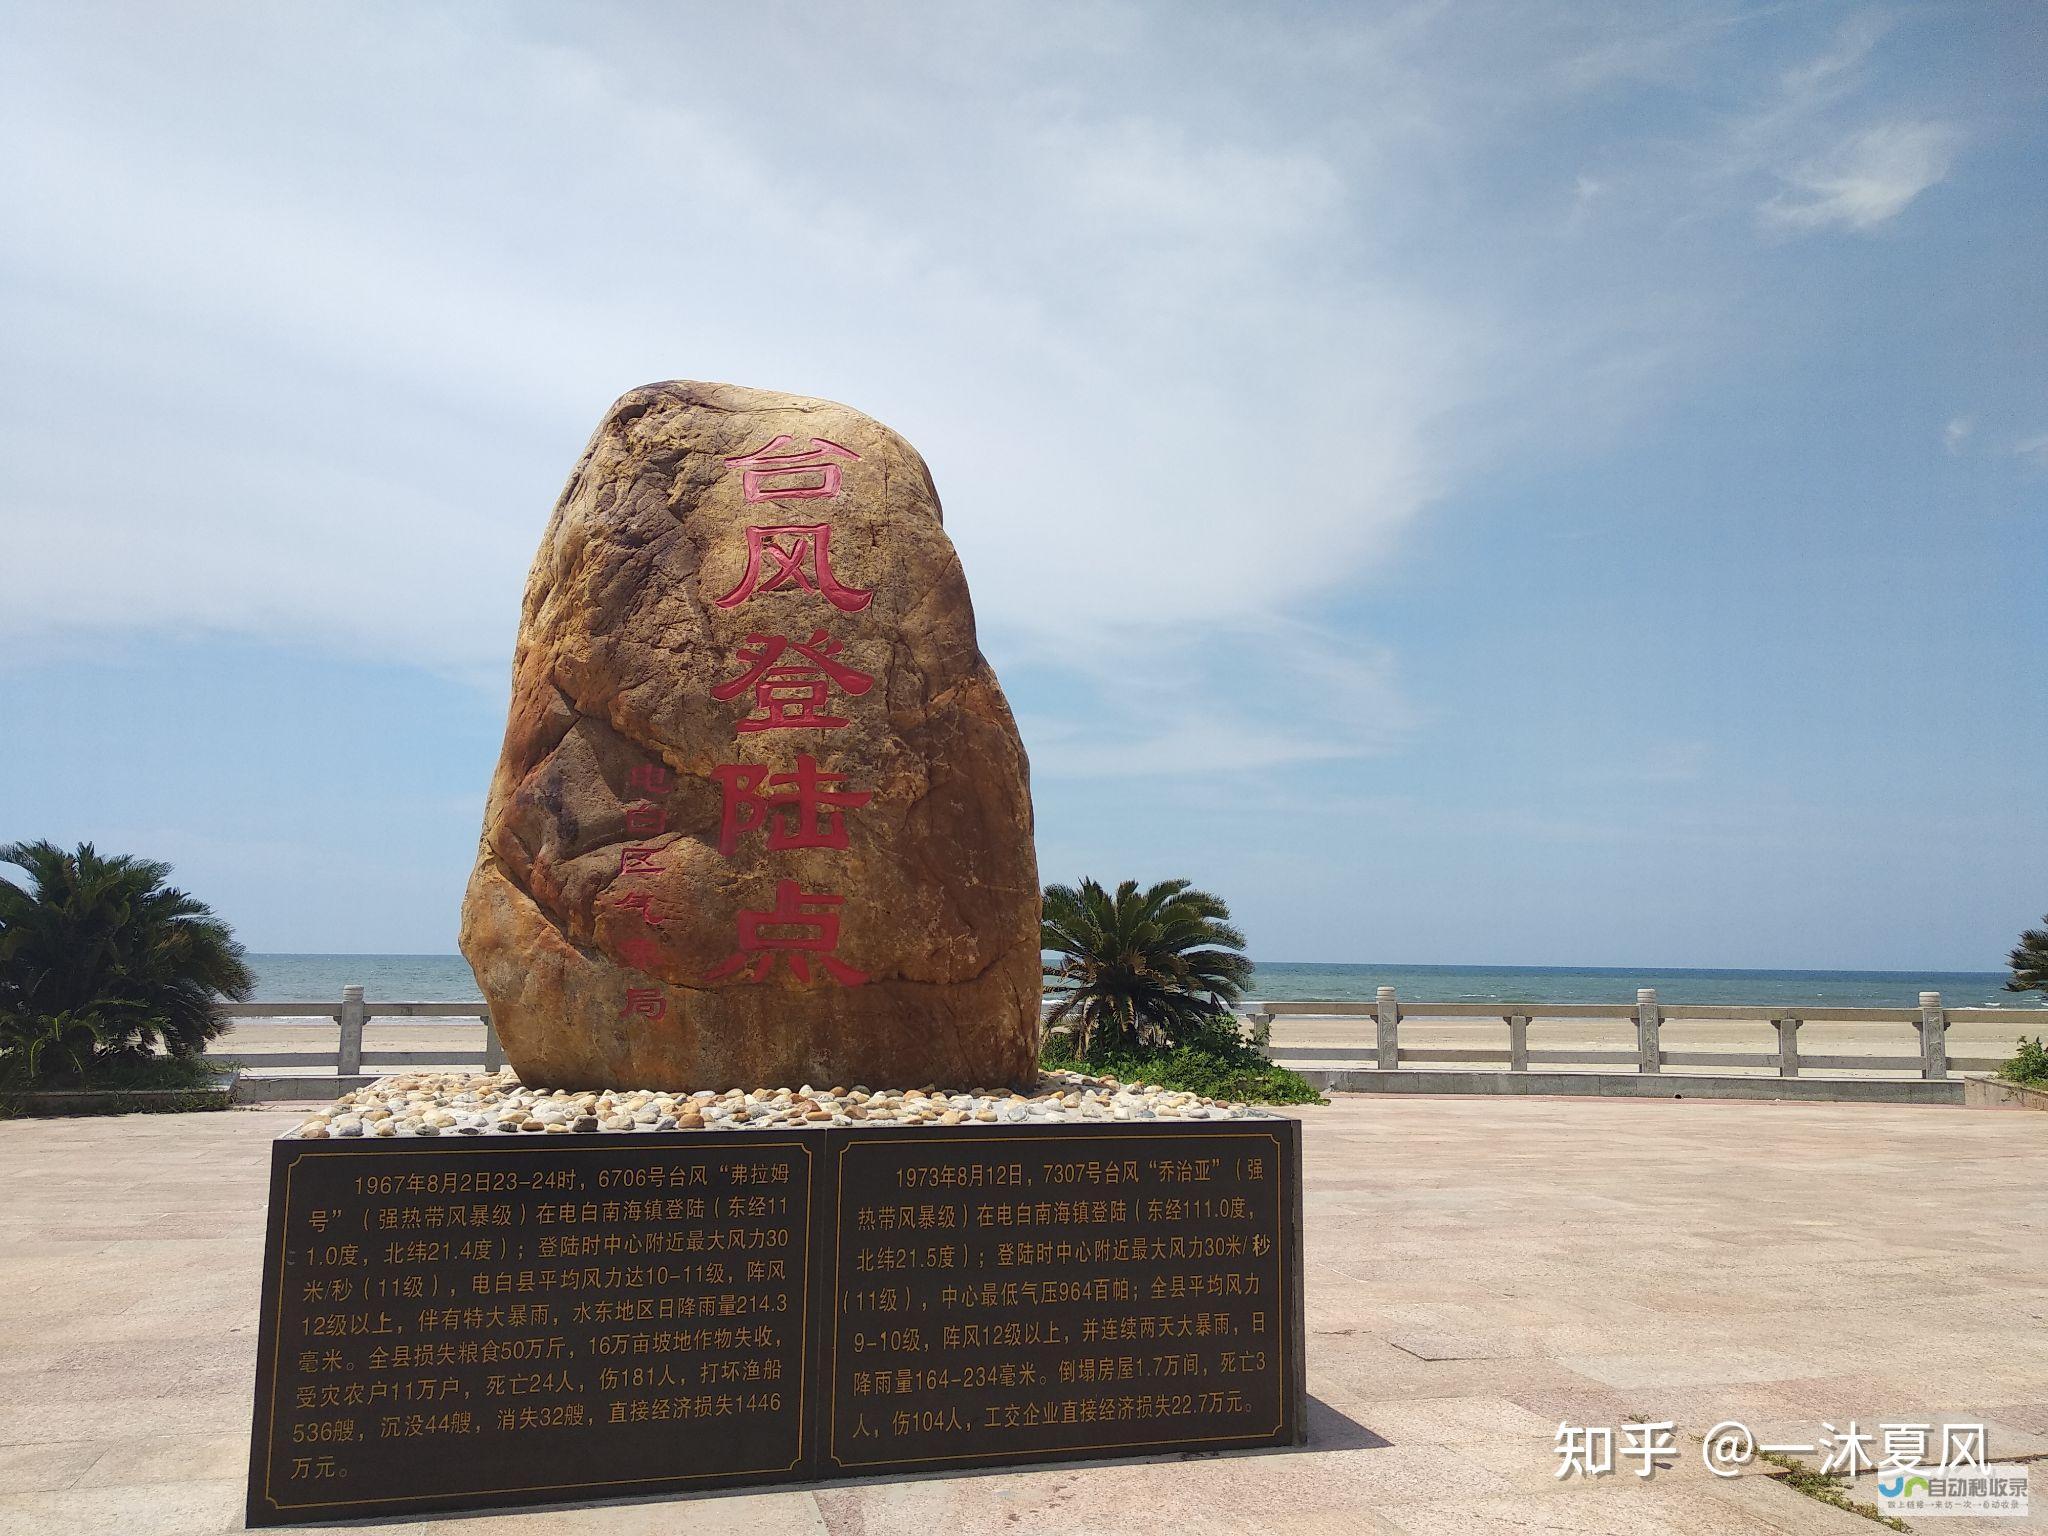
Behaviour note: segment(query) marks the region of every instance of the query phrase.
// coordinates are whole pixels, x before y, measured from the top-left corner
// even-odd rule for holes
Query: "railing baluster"
[[[1507,1016],[1509,1038],[1510,1071],[1526,1072],[1528,1068],[1528,1032],[1530,1018],[1527,1014],[1516,1012]]]
[[[1636,1011],[1638,1070],[1644,1073],[1659,1073],[1661,1069],[1660,1033],[1662,1018],[1656,990],[1652,988],[1638,989]]]
[[[367,1015],[363,987],[357,983],[343,986],[341,1005],[336,1016],[339,1027],[339,1042],[336,1061],[337,1074],[341,1076],[359,1076],[362,1066],[363,1032]]]
[[[1780,1077],[1796,1077],[1799,1073],[1798,1032],[1802,1022],[1800,1018],[1791,1016],[1782,1016],[1772,1020],[1778,1039],[1778,1054],[1777,1072]]]
[[[1398,1025],[1400,1016],[1395,987],[1381,985],[1377,990],[1377,1067],[1381,1070],[1394,1070],[1398,1065]]]
[[[1920,1034],[1923,1078],[1931,1080],[1945,1079],[1947,1075],[1945,1033],[1947,1022],[1940,991],[1920,992]]]

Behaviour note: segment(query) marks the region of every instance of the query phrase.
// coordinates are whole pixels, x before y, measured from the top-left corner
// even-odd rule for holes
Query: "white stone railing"
[[[1243,1004],[1245,1013],[1263,1032],[1282,1019],[1372,1019],[1372,1044],[1294,1044],[1265,1047],[1268,1056],[1286,1066],[1308,1062],[1357,1069],[1394,1070],[1409,1062],[1485,1064],[1524,1073],[1532,1066],[1584,1066],[1656,1074],[1665,1067],[1774,1068],[1779,1077],[1796,1077],[1803,1071],[1908,1072],[1928,1080],[1944,1080],[1951,1070],[1996,1072],[2005,1058],[1950,1056],[1946,1031],[1956,1023],[1997,1023],[2022,1032],[2048,1029],[2048,1009],[1945,1009],[1939,992],[1921,992],[1919,1009],[1746,1004],[1665,1006],[1654,989],[1638,989],[1636,1005],[1400,1002],[1393,987],[1380,987],[1375,1001],[1270,1000]],[[1901,1037],[1917,1043],[1913,1054],[1804,1054],[1799,1047],[1799,1031],[1807,1023],[1899,1024]],[[1663,1027],[1687,1020],[1769,1024],[1777,1041],[1771,1052],[1666,1050]],[[1529,1028],[1540,1021],[1633,1021],[1634,1049],[1531,1049]],[[1484,1020],[1497,1016],[1506,1028],[1500,1047],[1401,1044],[1401,1025],[1407,1020]]]
[[[1914,1074],[1925,1079],[1942,1080],[1952,1071],[1997,1071],[2004,1058],[1950,1056],[1946,1030],[1955,1023],[1995,1023],[2022,1032],[2048,1032],[2048,1009],[1944,1009],[1939,992],[1923,992],[1919,1009],[1841,1008],[1752,1004],[1697,1006],[1663,1006],[1654,989],[1639,989],[1637,1004],[1568,1004],[1401,1002],[1392,987],[1381,987],[1375,1001],[1269,1000],[1242,1004],[1244,1015],[1264,1029],[1281,1020],[1372,1019],[1371,1043],[1267,1045],[1266,1053],[1277,1062],[1391,1070],[1412,1062],[1471,1064],[1525,1073],[1533,1066],[1578,1066],[1656,1074],[1666,1067],[1774,1069],[1779,1077],[1796,1077],[1804,1070]],[[362,986],[350,985],[338,1002],[250,1002],[218,1004],[214,1012],[224,1019],[329,1019],[337,1026],[333,1044],[289,1051],[236,1049],[232,1041],[215,1042],[214,1053],[254,1073],[283,1070],[357,1078],[368,1070],[461,1065],[494,1072],[505,1063],[485,1002],[365,1001]],[[1806,1022],[1899,1025],[1901,1038],[1917,1042],[1913,1054],[1805,1054],[1799,1048],[1799,1031]],[[371,1020],[475,1021],[483,1027],[475,1047],[365,1049],[364,1028]],[[1664,1027],[1686,1021],[1767,1023],[1776,1033],[1776,1049],[1769,1052],[1666,1050]],[[1634,1022],[1634,1049],[1530,1047],[1530,1027],[1547,1021],[1624,1021]],[[1433,1020],[1477,1021],[1498,1017],[1506,1031],[1500,1046],[1402,1045],[1402,1022]]]
[[[215,1041],[212,1052],[251,1071],[263,1069],[327,1070],[343,1077],[361,1076],[366,1068],[400,1068],[422,1066],[472,1066],[494,1072],[504,1065],[504,1053],[484,1002],[366,1002],[361,985],[347,985],[338,1003],[258,1001],[216,1004],[214,1013],[224,1019],[328,1018],[338,1026],[335,1046],[293,1051],[244,1051],[227,1042]],[[472,1020],[482,1023],[481,1049],[365,1050],[364,1027],[371,1019],[401,1019]]]

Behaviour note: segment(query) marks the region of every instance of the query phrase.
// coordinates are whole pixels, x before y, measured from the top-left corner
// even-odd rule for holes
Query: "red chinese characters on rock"
[[[793,642],[787,636],[752,633],[734,655],[747,669],[740,674],[712,688],[712,697],[727,702],[752,689],[756,713],[738,722],[736,732],[743,734],[785,729],[840,729],[851,723],[845,717],[825,713],[833,689],[855,698],[865,696],[873,686],[873,678],[835,660],[843,645],[818,628],[806,640]],[[786,652],[793,650],[802,661],[780,664]]]
[[[632,874],[656,874],[663,868],[655,859],[661,850],[657,847],[633,844],[621,846],[619,872],[620,876]]]
[[[664,765],[659,763],[643,763],[635,765],[629,770],[627,784],[629,790],[643,795],[668,793],[673,785],[672,775]]]
[[[859,461],[860,455],[824,438],[813,437],[811,450],[784,451],[794,440],[789,434],[780,434],[750,453],[725,459],[726,466],[742,469],[743,500],[753,503],[790,499],[831,499],[839,496],[842,486],[842,464]]]
[[[849,844],[843,813],[867,805],[872,793],[835,791],[824,786],[844,782],[845,774],[821,772],[811,755],[799,754],[794,772],[770,775],[766,767],[738,764],[719,765],[713,770],[724,790],[724,807],[719,848],[722,855],[731,858],[742,836],[766,826],[766,846],[772,850],[811,848],[845,849]]]
[[[802,640],[783,633],[752,632],[734,653],[743,670],[710,690],[721,703],[751,697],[752,710],[735,723],[736,737],[788,730],[840,730],[851,724],[838,700],[867,697],[875,679],[838,659],[844,644],[819,627]],[[745,836],[759,832],[770,851],[848,848],[847,814],[870,803],[872,791],[844,788],[846,774],[822,770],[811,754],[798,754],[793,771],[777,772],[758,764],[721,764],[712,769],[724,793],[719,852],[731,859]],[[767,981],[781,956],[797,981],[811,983],[814,963],[824,977],[847,986],[862,984],[868,976],[836,958],[843,894],[805,890],[799,880],[778,880],[772,909],[739,911],[735,953],[704,976],[707,982],[736,976],[749,984]],[[842,614],[865,611],[874,592],[847,585],[833,569],[830,522],[748,525],[745,570],[732,589],[713,602],[727,611],[762,595],[819,596]],[[845,468],[861,456],[838,444],[815,436],[804,450],[786,433],[724,463],[741,471],[743,500],[749,504],[788,500],[831,501],[843,493]]]
[[[630,838],[659,836],[668,830],[667,810],[643,797],[668,793],[674,781],[665,764],[641,763],[628,770],[627,791],[643,796],[624,808],[624,830]],[[620,909],[635,912],[650,931],[624,939],[618,946],[620,957],[636,970],[651,971],[661,960],[661,947],[651,932],[659,926],[652,913],[652,893],[637,887],[629,889],[612,904]],[[628,987],[621,1017],[659,1021],[667,1015],[666,995],[657,987]],[[660,873],[659,847],[628,842],[621,848],[619,875]]]
[[[624,827],[629,836],[657,836],[667,831],[667,813],[662,807],[641,803],[628,806],[624,813]]]
[[[717,608],[731,609],[755,596],[792,588],[822,596],[843,612],[856,612],[866,609],[873,599],[872,591],[849,587],[839,580],[831,565],[830,524],[755,525],[747,527],[747,565],[735,587],[714,601]]]
[[[791,973],[804,983],[813,980],[810,965],[812,958],[833,979],[846,986],[860,985],[869,978],[836,958],[839,930],[839,909],[845,898],[840,894],[804,892],[795,879],[777,882],[775,906],[769,911],[742,910],[738,916],[737,948],[733,955],[705,976],[706,981],[719,980],[745,969],[747,982],[764,982],[772,972],[778,955],[784,958]],[[769,927],[801,929],[797,934],[770,934]]]

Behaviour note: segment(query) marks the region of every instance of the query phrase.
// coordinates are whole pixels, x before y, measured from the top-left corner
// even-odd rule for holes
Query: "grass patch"
[[[1321,1094],[1297,1073],[1270,1062],[1252,1046],[1221,1043],[1156,1050],[1101,1047],[1084,1060],[1075,1059],[1064,1035],[1049,1036],[1041,1061],[1047,1067],[1113,1076],[1125,1083],[1143,1083],[1217,1099],[1263,1104],[1325,1104]]]
[[[124,1055],[91,1063],[84,1072],[44,1074],[31,1083],[10,1080],[5,1086],[16,1091],[28,1088],[61,1092],[155,1090],[163,1091],[217,1089],[233,1069],[233,1062],[206,1056],[175,1057],[166,1055],[136,1056]]]
[[[215,1057],[124,1056],[91,1063],[83,1072],[46,1073],[28,1081],[15,1062],[6,1065],[14,1070],[0,1070],[0,1120],[53,1115],[69,1117],[132,1113],[177,1113],[225,1109],[235,1064]],[[52,1095],[77,1096],[57,1100]]]
[[[2048,1045],[2041,1036],[2030,1038],[2021,1035],[2015,1055],[2002,1066],[1998,1074],[2003,1079],[2020,1085],[2048,1087]]]
[[[1778,1452],[1758,1450],[1757,1458],[1781,1469],[1785,1474],[1782,1480],[1786,1486],[1809,1498],[1872,1521],[1889,1529],[1904,1532],[1911,1529],[1904,1520],[1883,1514],[1875,1505],[1852,1499],[1847,1490],[1847,1479],[1818,1472],[1792,1457]]]

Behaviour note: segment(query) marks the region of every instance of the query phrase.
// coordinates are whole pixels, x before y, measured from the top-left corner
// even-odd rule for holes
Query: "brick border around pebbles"
[[[1145,1120],[1225,1120],[1271,1117],[1268,1110],[1143,1084],[1060,1071],[1042,1072],[1038,1092],[951,1092],[932,1085],[912,1089],[794,1088],[668,1093],[647,1090],[545,1091],[525,1088],[509,1069],[497,1074],[426,1073],[389,1076],[343,1096],[290,1132],[283,1139],[647,1131],[685,1129],[784,1129],[851,1124],[932,1125],[1091,1123]]]

